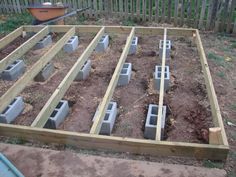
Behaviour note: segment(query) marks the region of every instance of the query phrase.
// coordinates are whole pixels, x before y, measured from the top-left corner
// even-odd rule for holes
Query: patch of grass
[[[233,171],[231,171],[227,173],[227,177],[235,177],[236,175],[236,173]]]
[[[236,49],[236,41],[231,44],[231,48]]]
[[[210,52],[208,55],[208,59],[212,60],[213,61],[218,65],[222,66],[223,67],[228,67],[229,66],[228,62],[227,64],[224,58],[224,57],[217,55],[214,53]]]
[[[222,169],[224,167],[224,163],[220,162],[215,162],[208,160],[204,160],[203,162],[203,166],[209,168],[217,168]]]
[[[26,141],[20,138],[9,138],[6,142],[6,143],[13,144],[25,144],[26,142]]]
[[[5,21],[4,22],[0,24],[0,33],[5,34],[3,33],[8,33],[19,27],[23,25],[27,25],[32,24],[33,18],[28,12],[24,12],[26,13],[18,14],[12,14],[7,16]]]
[[[136,24],[133,20],[129,19],[122,21],[122,25],[125,26],[135,26]]]
[[[236,111],[236,103],[234,103],[230,105],[230,107],[231,109]]]
[[[223,79],[225,79],[225,73],[221,71],[221,72],[216,73],[217,76]]]

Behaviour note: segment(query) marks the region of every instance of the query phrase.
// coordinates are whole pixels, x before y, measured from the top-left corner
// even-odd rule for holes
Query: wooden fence
[[[159,23],[172,23],[176,26],[185,26],[209,30],[232,32],[236,33],[236,0],[0,0],[0,13],[21,13],[25,11],[26,7],[30,4],[36,3],[40,3],[45,1],[49,1],[53,3],[58,2],[62,2],[70,5],[70,9],[74,9],[79,8],[90,6],[91,8],[84,13],[83,13],[86,17],[93,18],[107,17],[120,18],[127,20],[142,21],[155,21]]]

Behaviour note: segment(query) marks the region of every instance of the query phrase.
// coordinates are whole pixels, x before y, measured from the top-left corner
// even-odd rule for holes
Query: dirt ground
[[[173,41],[172,58],[166,63],[170,66],[171,78],[171,87],[164,97],[164,103],[168,108],[168,119],[165,139],[169,141],[177,141],[203,143],[208,143],[208,128],[213,126],[211,114],[199,58],[196,48],[189,39],[169,37]],[[148,106],[151,103],[158,104],[158,93],[152,87],[152,76],[155,65],[162,63],[158,56],[158,42],[162,36],[152,36],[151,40],[147,36],[139,38],[138,53],[132,56],[128,56],[126,62],[131,62],[133,66],[131,82],[127,86],[121,87],[117,87],[113,96],[113,100],[118,102],[119,112],[112,134],[114,136],[143,138],[144,124]],[[60,129],[79,132],[89,132],[92,122],[92,118],[98,105],[105,93],[105,91],[111,78],[125,42],[127,36],[117,35],[111,37],[109,49],[104,53],[101,54],[94,52],[90,58],[92,61],[92,71],[90,76],[86,81],[74,82],[70,87],[64,97],[70,104],[70,114],[62,125],[61,123]],[[218,35],[210,33],[201,33],[201,36],[208,60],[215,88],[225,125],[226,131],[230,145],[231,150],[227,161],[223,166],[231,176],[236,176],[235,166],[236,164],[236,96],[236,74],[235,70],[236,58],[236,47],[229,47],[236,41],[235,38],[222,35]],[[85,36],[81,36],[81,43],[79,49],[74,53],[69,55],[61,52],[52,60],[57,70],[50,79],[44,83],[33,82],[25,88],[21,95],[23,96],[26,103],[26,108],[22,115],[16,119],[15,124],[30,125],[49,97],[73,64],[91,40],[92,36],[89,40]],[[189,162],[185,159],[177,160],[169,160],[174,163],[193,163],[194,165],[217,166],[217,163]],[[86,24],[96,24],[119,25],[123,22],[100,20],[102,21],[90,21],[84,23]],[[26,54],[25,59],[27,61],[27,57],[33,57],[35,62],[42,55],[41,51],[36,51],[32,50]],[[5,92],[14,82],[6,86],[4,82],[0,81],[0,95],[4,94]],[[141,25],[150,26],[156,26],[159,24],[152,24],[148,23]],[[10,48],[8,52],[15,49]]]

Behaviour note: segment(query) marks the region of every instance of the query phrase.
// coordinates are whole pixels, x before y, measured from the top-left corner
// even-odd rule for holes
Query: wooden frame
[[[4,59],[8,63],[0,62],[0,69],[3,69],[10,61],[14,61],[18,56],[22,56],[36,44],[43,36],[50,32],[62,32],[66,34],[47,52],[0,98],[0,112],[2,112],[7,106],[26,86],[40,71],[60,50],[63,46],[75,32],[86,33],[95,33],[97,34],[80,57],[64,78],[47,102],[34,121],[30,126],[26,126],[6,124],[0,124],[0,136],[16,137],[27,140],[38,140],[42,142],[47,142],[64,144],[76,146],[82,148],[111,150],[109,151],[127,152],[139,154],[170,156],[186,156],[201,159],[226,160],[229,149],[229,147],[219,107],[212,80],[200,36],[199,31],[195,29],[177,28],[145,27],[104,26],[63,25],[51,26],[25,26],[21,27],[5,37],[7,43],[1,44],[2,48],[12,41],[24,31],[29,32],[36,32],[36,34],[10,54]],[[159,108],[162,108],[164,93],[164,74],[166,43],[167,35],[192,37],[197,46],[204,75],[207,92],[210,103],[214,125],[210,131],[210,144],[203,144],[176,142],[161,141],[161,125],[160,127],[162,109],[159,109],[157,123],[156,140],[149,140],[99,135],[102,121],[102,117],[104,117],[105,111],[112,97],[113,93],[118,81],[119,74],[127,57],[132,40],[135,35],[164,35],[164,40],[162,62],[162,69],[159,102]],[[99,107],[99,111],[95,120],[92,126],[89,134],[66,131],[46,129],[42,128],[45,124],[48,118],[73,81],[85,62],[91,54],[104,33],[119,33],[128,35],[125,47],[121,55],[102,101]]]

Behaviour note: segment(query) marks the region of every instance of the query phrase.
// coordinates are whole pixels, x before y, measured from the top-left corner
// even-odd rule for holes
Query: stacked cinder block
[[[156,67],[155,65],[154,80],[154,88],[157,90],[161,89],[160,88],[161,77],[161,73],[162,67],[157,65]],[[169,89],[170,79],[170,77],[169,66],[165,66],[164,73],[164,89],[165,91]]]
[[[49,62],[37,75],[34,79],[35,81],[39,82],[43,82],[45,81],[53,74],[54,70],[54,66],[52,62]]]
[[[138,37],[134,37],[131,44],[129,51],[129,55],[135,54],[137,51]]]
[[[22,114],[21,113],[24,109],[24,105],[23,98],[21,97],[16,97],[7,107],[1,114],[0,112],[0,123],[6,123],[8,124],[14,121],[18,115]]]
[[[51,35],[48,35],[46,36],[38,42],[35,46],[36,49],[41,49],[47,46],[48,45],[49,45],[52,43],[52,39]]]
[[[154,104],[150,104],[148,110],[145,126],[144,137],[148,139],[151,139],[155,140],[156,136],[156,132],[157,122],[158,112],[159,106]],[[163,139],[165,125],[166,113],[166,106],[163,106],[162,108],[161,125],[161,136]]]
[[[103,35],[99,42],[98,43],[95,49],[95,51],[100,52],[104,52],[107,48],[109,44],[109,36],[107,35]]]
[[[91,60],[87,60],[84,64],[80,71],[79,72],[75,80],[84,80],[88,78],[86,77],[88,77],[91,70]]]
[[[112,131],[116,118],[117,114],[117,103],[115,102],[110,102],[106,111],[104,118],[102,122],[102,127],[101,125],[100,133],[98,134],[106,135],[110,135]],[[97,109],[95,114],[93,118],[93,120],[94,122],[97,115],[98,111],[98,110],[99,109]]]
[[[64,46],[64,48],[63,48],[65,52],[70,53],[74,52],[78,47],[79,43],[78,36],[72,36],[69,40]]]
[[[118,86],[123,86],[128,84],[131,78],[132,66],[132,64],[130,63],[124,63],[124,64],[121,71],[118,82]]]
[[[58,128],[58,127],[65,119],[69,112],[69,108],[68,101],[64,100],[61,100],[56,107],[50,116],[47,122],[44,127],[47,128],[55,129]]]
[[[171,41],[170,40],[166,40],[166,59],[169,59],[171,55],[170,56],[171,50]],[[160,40],[159,47],[159,55],[162,60],[162,58],[163,50],[164,40]]]
[[[25,71],[25,67],[26,68],[25,64],[23,60],[17,60],[15,61],[11,64],[8,66],[7,67],[1,74],[1,78],[4,80],[8,80],[11,81],[18,79]]]

